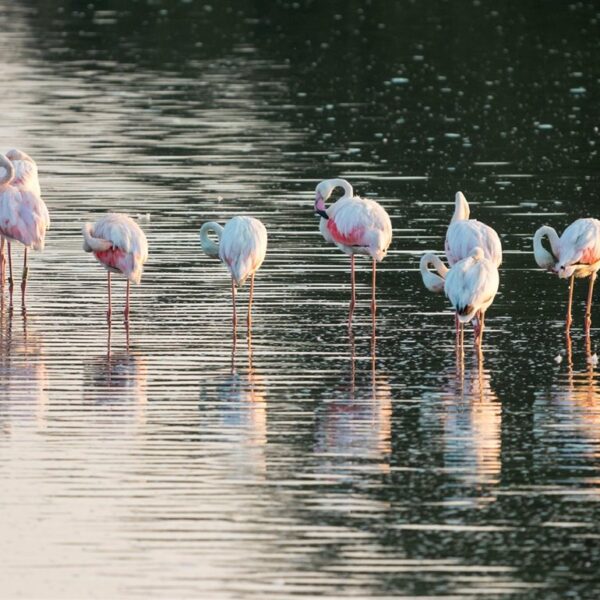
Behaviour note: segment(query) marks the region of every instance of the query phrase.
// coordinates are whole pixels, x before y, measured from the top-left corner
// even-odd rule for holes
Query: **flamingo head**
[[[485,255],[483,250],[481,247],[477,246],[473,251],[471,255],[472,258],[476,261],[480,261],[485,258]]]
[[[9,160],[13,161],[18,160],[27,160],[31,161],[31,158],[25,153],[17,149],[14,148],[9,150],[6,154],[6,156]]]
[[[332,188],[327,181],[322,181],[316,188],[315,195],[314,212],[318,215],[325,219],[330,219],[326,211],[325,201],[328,199],[332,192]]]
[[[556,272],[559,278],[564,279],[569,279],[575,272],[577,270],[576,265],[568,264],[560,264],[556,266]]]

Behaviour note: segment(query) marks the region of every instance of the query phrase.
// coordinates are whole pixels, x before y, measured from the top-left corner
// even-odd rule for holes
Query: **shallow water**
[[[297,2],[200,4],[151,2],[93,4],[1,1],[2,148],[21,147],[36,158],[52,222],[45,253],[32,256],[26,318],[4,298],[0,334],[1,583],[4,597],[209,597],[213,598],[370,597],[467,597],[592,598],[600,594],[600,381],[590,358],[598,349],[600,314],[595,307],[590,341],[581,335],[586,283],[577,283],[572,346],[562,333],[567,286],[533,267],[531,233],[544,222],[561,229],[578,215],[597,215],[598,8],[584,3],[540,11],[535,3],[493,10],[481,3]],[[505,251],[500,293],[489,313],[483,356],[477,357],[467,331],[464,357],[456,356],[452,317],[444,299],[424,292],[417,269],[421,252],[441,249],[456,189],[463,189],[476,216],[500,231]],[[378,199],[391,212],[395,241],[378,271],[378,316],[375,337],[370,323],[368,264],[359,260],[357,313],[352,335],[347,332],[348,258],[323,242],[312,212],[313,190],[320,178],[346,176],[360,194]],[[199,252],[198,229],[204,220],[223,220],[246,211],[263,220],[269,231],[269,254],[256,279],[253,337],[249,344],[242,324],[234,353],[230,327],[230,288],[225,269]],[[131,213],[148,234],[150,256],[141,287],[134,288],[131,326],[115,318],[109,333],[105,319],[105,273],[81,248],[80,224],[110,209]],[[114,277],[113,310],[121,310],[125,284]]]

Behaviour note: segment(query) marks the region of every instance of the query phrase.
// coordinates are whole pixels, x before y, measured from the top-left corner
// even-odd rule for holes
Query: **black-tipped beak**
[[[315,214],[320,216],[328,221],[329,217],[325,210],[315,210]]]

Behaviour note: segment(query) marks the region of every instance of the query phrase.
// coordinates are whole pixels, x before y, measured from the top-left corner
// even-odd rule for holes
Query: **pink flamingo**
[[[572,305],[574,282],[574,277],[590,277],[585,317],[585,328],[588,333],[591,326],[591,311],[593,288],[597,273],[600,268],[600,221],[592,218],[582,218],[575,221],[567,227],[560,238],[555,230],[548,226],[543,226],[536,231],[533,240],[535,262],[542,268],[557,274],[560,279],[570,278],[568,304],[566,319],[566,328],[569,332],[572,322]],[[542,244],[543,237],[548,237],[551,252],[547,251]]]
[[[320,230],[325,240],[335,245],[351,257],[351,296],[349,316],[350,324],[356,303],[355,286],[355,254],[372,256],[372,285],[371,304],[373,319],[376,312],[376,263],[384,259],[392,239],[392,228],[389,215],[382,206],[375,201],[354,196],[352,187],[346,179],[337,178],[325,180],[317,185],[314,208],[315,214],[320,215]],[[327,209],[325,203],[336,187],[341,187],[345,194]]]
[[[494,229],[483,223],[474,219],[469,219],[470,211],[469,205],[464,195],[460,191],[455,194],[455,210],[446,234],[445,249],[448,263],[451,267],[459,261],[471,255],[474,249],[478,247],[482,249],[486,258],[492,261],[497,268],[502,264],[502,247],[498,234]]]
[[[486,311],[492,303],[498,290],[499,284],[499,277],[498,270],[493,261],[487,258],[482,248],[476,247],[469,256],[454,264],[445,276],[445,292],[456,312],[457,319],[461,325],[474,319],[476,345],[480,347],[484,328],[484,319]]]
[[[140,284],[144,264],[148,257],[148,246],[145,234],[136,222],[127,215],[119,213],[109,213],[94,223],[86,223],[82,229],[84,239],[83,248],[86,252],[92,252],[96,258],[107,270],[108,301],[107,318],[110,322],[112,313],[111,304],[111,273],[121,273],[127,277],[126,298],[124,313],[125,322],[128,321],[130,310],[130,282]]]
[[[200,230],[200,240],[202,249],[208,256],[220,259],[227,267],[232,278],[233,327],[235,336],[237,325],[236,300],[236,287],[241,287],[249,276],[250,278],[250,289],[247,318],[248,331],[250,332],[252,320],[251,313],[253,299],[254,279],[255,272],[259,269],[265,258],[267,247],[267,232],[262,222],[255,218],[248,216],[237,216],[229,220],[224,227],[215,222],[208,222],[203,224]],[[211,232],[217,236],[219,244],[211,240],[209,236]]]
[[[0,177],[0,285],[4,285],[5,273],[5,263],[4,244],[6,238],[9,268],[9,288],[12,302],[12,294],[14,283],[12,269],[11,242],[18,241],[24,245],[24,258],[21,288],[22,292],[22,302],[24,306],[28,273],[27,254],[29,248],[40,251],[44,248],[46,231],[51,224],[47,208],[41,196],[36,163],[27,154],[13,148],[5,155],[0,154],[0,165],[4,170],[4,175]]]

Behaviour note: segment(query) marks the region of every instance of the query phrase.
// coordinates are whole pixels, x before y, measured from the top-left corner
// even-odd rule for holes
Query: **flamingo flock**
[[[502,263],[502,246],[497,231],[470,216],[469,204],[462,192],[456,192],[454,212],[446,233],[444,248],[447,264],[436,254],[428,252],[420,258],[420,271],[425,288],[435,293],[445,293],[454,310],[457,336],[462,334],[464,323],[473,322],[476,346],[481,347],[486,311],[492,304],[499,288],[499,268]],[[355,258],[359,254],[372,260],[371,311],[374,324],[376,313],[376,265],[385,258],[392,240],[391,217],[379,203],[355,195],[352,185],[343,178],[322,180],[315,189],[314,212],[319,218],[319,229],[326,242],[333,244],[350,257],[351,292],[348,319],[350,327],[356,306]],[[19,242],[24,248],[21,290],[24,310],[28,275],[28,249],[43,251],[50,220],[48,210],[42,198],[36,162],[24,152],[14,149],[0,155],[0,290],[8,279],[11,307],[14,287],[12,256],[12,242]],[[560,237],[551,226],[540,227],[533,236],[534,258],[539,267],[569,281],[569,289],[566,328],[568,333],[572,323],[572,303],[575,278],[590,278],[584,328],[588,334],[591,327],[591,310],[594,284],[600,267],[600,219],[580,218],[567,227]],[[219,259],[228,269],[231,280],[233,331],[237,329],[237,290],[250,280],[247,320],[248,335],[251,330],[255,275],[265,259],[267,248],[267,231],[263,223],[253,216],[234,216],[223,226],[214,222],[203,223],[199,233],[201,247],[208,256]],[[86,223],[82,229],[84,250],[92,254],[107,271],[107,320],[111,320],[111,273],[126,277],[125,322],[130,316],[130,283],[140,284],[148,253],[148,240],[136,221],[122,213],[108,213],[93,223]],[[328,207],[326,203],[338,187],[343,195]],[[550,249],[543,246],[546,238]]]

